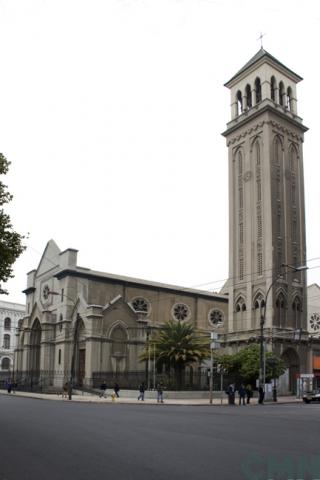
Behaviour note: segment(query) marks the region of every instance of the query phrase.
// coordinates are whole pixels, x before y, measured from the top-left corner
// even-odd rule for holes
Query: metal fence
[[[154,389],[161,382],[167,390],[202,391],[209,391],[210,370],[206,368],[191,372],[183,372],[179,379],[174,374],[174,372],[160,373],[153,372],[148,374],[145,370],[122,372],[116,372],[105,371],[93,372],[91,378],[86,378],[79,382],[75,379],[72,386],[84,390],[99,389],[101,384],[105,382],[110,389],[117,383],[121,389],[129,389],[136,390],[143,381],[147,389]],[[63,384],[70,380],[70,371],[51,371],[39,370],[37,371],[15,371],[14,374],[9,372],[0,372],[0,388],[6,389],[9,383],[14,384],[18,390],[25,391],[46,392],[61,391]],[[222,375],[214,371],[213,380],[213,390],[218,391],[222,388],[224,391],[230,383],[241,384],[241,377],[237,378],[226,375]]]

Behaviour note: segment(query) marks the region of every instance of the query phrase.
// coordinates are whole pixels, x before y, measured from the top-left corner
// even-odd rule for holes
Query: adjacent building
[[[13,370],[14,364],[14,352],[16,345],[17,335],[22,322],[22,319],[25,314],[25,306],[20,304],[0,300],[0,373],[1,378],[7,376]]]

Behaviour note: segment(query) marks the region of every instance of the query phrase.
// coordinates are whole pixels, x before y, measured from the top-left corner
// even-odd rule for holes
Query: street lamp
[[[271,283],[268,288],[265,299],[264,304],[261,310],[260,323],[260,349],[259,382],[259,387],[265,388],[265,359],[264,336],[264,329],[266,314],[267,303],[269,294],[272,288],[276,283],[281,275],[281,273],[278,273],[275,279]],[[296,272],[306,271],[308,268],[306,265],[295,267],[291,265],[282,263],[280,267],[286,267]]]
[[[210,373],[209,392],[210,390],[209,399],[209,403],[212,404],[213,402],[213,350],[218,349],[219,349],[221,345],[220,344],[218,335],[215,331],[211,331],[213,332],[210,332],[210,340],[211,338],[210,346],[211,356]]]
[[[70,376],[68,384],[68,399],[72,401],[72,391],[75,373],[75,364],[76,346],[78,334],[79,324],[79,320],[80,316],[77,312],[77,317],[74,330],[74,334],[72,342],[72,354],[71,361]],[[64,293],[63,296],[67,297],[66,298],[72,302],[73,306],[75,306],[75,300],[70,297]],[[48,294],[58,296],[61,295],[57,292],[53,291],[49,291]]]

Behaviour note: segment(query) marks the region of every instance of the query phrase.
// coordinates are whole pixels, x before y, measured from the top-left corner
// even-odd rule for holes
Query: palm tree
[[[199,336],[196,332],[195,327],[191,323],[169,320],[164,326],[160,328],[154,336],[150,340],[149,345],[146,346],[140,357],[140,360],[146,360],[148,357],[148,349],[151,345],[155,350],[158,367],[166,365],[168,369],[173,369],[178,386],[181,387],[184,368],[195,363],[199,363],[203,360],[210,357],[210,341],[209,337]]]

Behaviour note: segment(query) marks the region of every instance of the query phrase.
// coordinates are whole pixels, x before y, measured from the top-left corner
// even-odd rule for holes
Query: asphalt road
[[[12,396],[0,396],[0,480],[89,480],[93,479],[132,480],[189,480],[216,479],[221,480],[320,479],[320,404],[267,405],[263,406],[196,406],[89,404],[70,403],[21,398]]]

